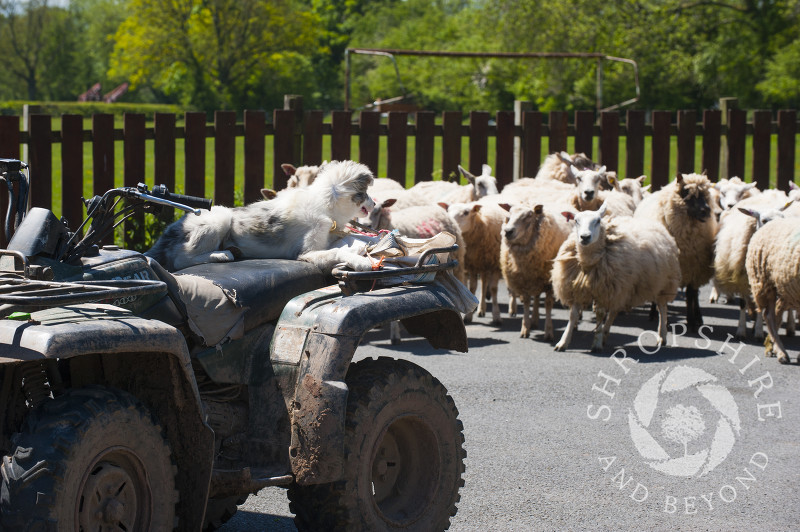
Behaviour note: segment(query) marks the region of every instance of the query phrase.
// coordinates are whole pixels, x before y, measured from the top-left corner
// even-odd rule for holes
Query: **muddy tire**
[[[221,499],[208,499],[203,526],[203,532],[209,532],[217,530],[230,520],[238,512],[238,506],[244,503],[248,497],[242,497],[234,496]]]
[[[175,525],[175,507],[178,497],[175,487],[176,469],[171,459],[171,452],[160,427],[145,407],[131,394],[98,386],[72,390],[43,405],[28,417],[21,432],[11,438],[15,448],[14,455],[2,457],[0,495],[0,528],[7,530],[59,531],[64,530],[123,530],[141,532],[152,530],[172,530]]]
[[[463,429],[455,404],[443,385],[425,370],[407,361],[380,358],[363,360],[351,366],[346,379],[349,389],[346,422],[344,479],[330,484],[303,486],[294,484],[289,488],[290,509],[295,515],[295,524],[300,531],[339,530],[386,531],[393,530],[433,532],[449,528],[451,516],[455,516],[464,469]]]

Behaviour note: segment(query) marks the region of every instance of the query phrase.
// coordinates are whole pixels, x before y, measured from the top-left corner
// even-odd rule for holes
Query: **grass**
[[[52,194],[53,211],[60,217],[63,191],[61,184],[61,144],[54,144],[52,167],[53,171]],[[236,138],[235,185],[234,194],[237,204],[242,204],[244,144],[242,136]],[[214,196],[214,138],[209,138],[206,142],[205,173],[205,190],[208,197]],[[84,170],[82,196],[89,198],[93,193],[93,178],[91,145],[85,142],[83,153]],[[182,139],[176,139],[176,192],[185,192],[184,170],[185,166],[184,144]],[[145,144],[145,175],[138,180],[153,185],[154,167],[154,140],[147,140]],[[123,142],[116,142],[114,167],[115,175],[115,186],[123,186]],[[412,136],[408,142],[405,184],[410,187],[414,182],[414,159],[415,141]],[[266,168],[265,187],[272,187],[273,147],[272,137],[265,137]],[[380,151],[376,176],[386,176],[387,137],[381,136],[379,146]],[[752,139],[748,137],[745,158],[746,176],[741,176],[748,181],[752,180]],[[770,165],[771,184],[775,184],[777,159],[777,139],[773,136]],[[677,168],[677,140],[671,140],[669,177],[675,175]],[[650,143],[645,141],[644,173],[650,176],[652,156]],[[441,163],[442,140],[438,136],[434,143],[434,168]],[[488,140],[488,164],[495,167],[495,139],[491,136]],[[469,158],[469,139],[465,137],[462,141],[461,159],[462,165],[467,166]],[[331,147],[331,138],[327,135],[323,140],[323,158],[330,159]],[[625,139],[620,137],[619,150],[619,161],[624,167],[625,155]],[[700,163],[702,152],[702,138],[696,140],[696,168]],[[351,145],[351,158],[358,159],[358,137],[354,136]],[[800,146],[796,146],[795,174],[800,173]],[[542,138],[542,156],[548,153],[548,138]],[[595,139],[593,153],[595,159],[599,158],[599,139]],[[60,130],[60,120],[54,117],[53,130]],[[568,151],[574,151],[574,141],[571,137],[568,141]],[[619,171],[620,178],[638,176],[626,176],[622,167]],[[122,128],[122,121],[118,118],[115,128]],[[36,176],[34,168],[31,176],[35,187]],[[91,129],[91,121],[87,119],[85,129]],[[79,201],[77,192],[69,201]],[[434,175],[439,179],[441,172],[434,170]]]

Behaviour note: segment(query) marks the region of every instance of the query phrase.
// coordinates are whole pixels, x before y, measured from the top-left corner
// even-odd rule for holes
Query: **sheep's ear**
[[[267,200],[269,200],[273,199],[277,196],[277,192],[275,190],[266,188],[262,188],[260,192],[261,192],[262,197]]]
[[[471,210],[473,212],[477,212],[481,210],[482,206],[481,204],[477,203],[475,204],[474,204]]]
[[[458,169],[461,174],[471,183],[474,184],[475,180],[475,176],[465,169],[460,165],[458,165]]]
[[[569,221],[571,221],[575,219],[574,213],[573,213],[570,211],[562,211],[562,216],[563,216]]]
[[[542,204],[538,204],[534,206],[533,211],[535,214],[540,215],[542,214],[543,210],[543,206]]]
[[[570,174],[577,180],[581,180],[579,178],[580,169],[578,169],[575,165],[571,164],[569,166],[569,170]]]
[[[438,202],[437,204],[446,211],[448,210],[449,206],[447,203],[443,202]]]
[[[598,173],[605,173],[607,169],[608,168],[604,165],[597,170]]]
[[[703,172],[702,170],[701,175],[706,176],[707,178],[708,174],[708,170],[707,169],[703,169]]]
[[[572,160],[569,154],[565,151],[560,151],[562,152],[556,152],[556,156],[558,157],[561,162],[567,165],[572,165]]]
[[[507,211],[511,211],[509,210],[513,207],[510,204],[506,203],[499,203],[498,205],[502,208]]]
[[[287,176],[291,176],[295,174],[296,172],[296,167],[289,163],[284,163],[280,165],[282,169]]]
[[[795,200],[794,199],[789,201],[778,210],[783,211],[785,210],[792,205]]]
[[[606,214],[607,210],[607,205],[605,201],[603,203],[597,211],[599,216],[602,217]]]
[[[396,203],[397,199],[395,198],[389,198],[391,199],[384,200],[381,204],[381,208],[388,208],[392,206]]]
[[[616,175],[612,172],[610,173],[606,173],[606,179],[609,185],[613,187],[617,184],[617,179]]]
[[[676,176],[676,181],[678,184],[678,185],[682,187],[684,183],[684,179],[683,174],[682,175],[679,171]]]
[[[752,217],[758,220],[759,216],[757,212],[751,209],[743,207],[738,207],[738,210],[744,214]]]
[[[800,189],[800,186],[799,186],[790,180],[789,185],[790,190],[796,190]]]
[[[652,185],[653,184],[649,184],[642,187],[642,191],[649,191]]]
[[[745,191],[753,189],[756,185],[755,183],[748,183],[744,188]]]
[[[636,181],[638,181],[640,185],[644,185],[643,184],[647,177],[646,175],[642,175],[638,177],[637,176]]]
[[[492,174],[492,167],[487,164],[483,164],[482,167],[482,175],[485,176],[491,176]]]

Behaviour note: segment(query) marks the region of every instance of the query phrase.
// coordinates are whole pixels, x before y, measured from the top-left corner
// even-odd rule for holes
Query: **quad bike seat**
[[[227,263],[207,263],[168,273],[153,260],[151,265],[161,279],[166,282],[172,298],[176,299],[192,330],[204,339],[204,345],[212,346],[228,339],[234,339],[260,325],[277,319],[288,301],[296,296],[335,283],[332,278],[323,274],[316,266],[302,261],[278,259],[249,259]]]

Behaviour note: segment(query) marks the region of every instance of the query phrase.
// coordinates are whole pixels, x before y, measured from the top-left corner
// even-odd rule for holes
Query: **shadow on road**
[[[240,509],[231,520],[218,530],[222,532],[229,530],[246,530],[254,532],[266,531],[275,532],[296,532],[297,530],[291,517],[257,513]]]

